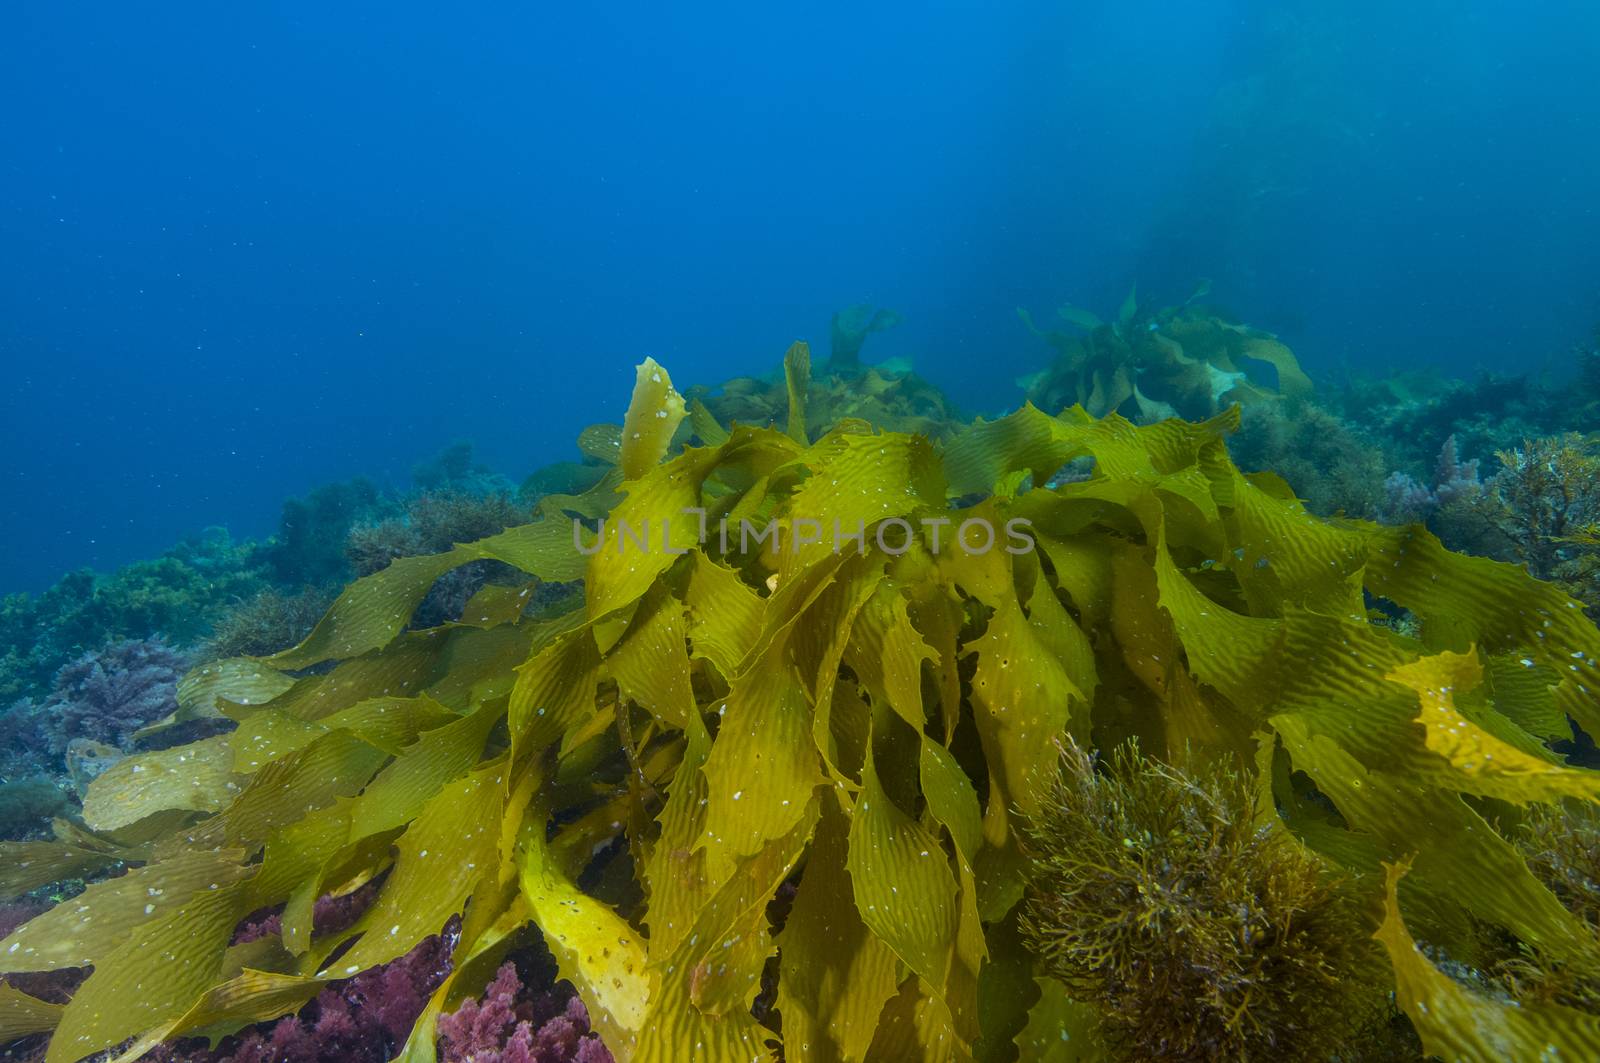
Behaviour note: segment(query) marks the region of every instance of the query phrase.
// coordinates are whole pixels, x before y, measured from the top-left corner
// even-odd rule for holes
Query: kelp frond
[[[1066,303],[1056,314],[1075,331],[1065,332],[1040,328],[1024,308],[1017,312],[1026,326],[1058,352],[1052,367],[1026,380],[1028,400],[1048,411],[1079,403],[1096,416],[1119,412],[1144,423],[1176,416],[1209,417],[1235,403],[1249,404],[1275,397],[1302,398],[1312,387],[1289,348],[1270,333],[1228,321],[1196,301],[1208,288],[1204,286],[1180,306],[1157,308],[1142,307],[1131,290],[1112,323],[1103,322],[1090,312]],[[1276,392],[1253,381],[1246,370],[1252,360],[1270,366],[1276,378]]]
[[[297,1009],[328,983],[393,960],[447,925],[458,926],[454,966],[404,1050],[406,1060],[432,1060],[434,1015],[487,980],[515,935],[537,927],[619,1060],[745,1060],[770,1057],[888,1060],[1057,1055],[1066,1024],[1094,1025],[1095,1009],[1034,968],[1015,926],[1029,871],[1018,826],[1045,812],[1060,739],[1109,749],[1131,736],[1167,764],[1233,757],[1293,834],[1378,902],[1380,862],[1411,861],[1384,943],[1401,943],[1400,905],[1437,951],[1467,952],[1481,924],[1556,956],[1587,931],[1486,812],[1595,797],[1600,775],[1564,764],[1544,743],[1600,725],[1600,634],[1568,597],[1512,566],[1450,554],[1426,531],[1311,518],[1274,477],[1240,475],[1223,446],[1238,414],[1138,427],[1120,416],[1024,409],[939,444],[856,420],[821,422],[797,351],[782,387],[796,396],[786,428],[719,424],[705,403],[684,404],[661,366],[642,366],[625,428],[593,428],[581,441],[608,469],[586,492],[540,498],[538,519],[439,554],[402,558],[347,587],[302,644],[269,658],[214,662],[184,680],[177,720],[228,716],[233,732],[120,761],[90,786],[81,826],[61,821],[58,840],[0,846],[0,888],[16,894],[62,878],[129,868],[0,940],[0,973],[92,965],[94,971],[64,1010],[10,990],[0,997],[0,1037],[54,1029],[47,1063],[66,1063],[119,1046],[130,1060],[166,1038],[223,1034]],[[419,629],[414,614],[437,579],[481,560],[520,570],[524,584],[484,587],[455,622]],[[1528,1012],[1525,1021],[1569,1057],[1593,1057],[1592,1019],[1570,1010]],[[351,929],[316,934],[314,901],[371,883],[376,900]],[[1432,1045],[1429,973],[1392,947],[1401,1003]],[[1460,998],[1450,1042],[1465,1056],[1492,1054],[1491,1004]],[[234,926],[263,907],[282,908],[282,933],[235,947]],[[534,614],[534,581],[582,581],[583,593]],[[584,889],[603,869],[635,878],[635,890]],[[742,519],[784,530],[751,546],[740,533]],[[799,883],[780,929],[768,902]],[[1367,607],[1379,602],[1406,625],[1374,624]],[[1068,462],[1083,475],[1045,489]]]

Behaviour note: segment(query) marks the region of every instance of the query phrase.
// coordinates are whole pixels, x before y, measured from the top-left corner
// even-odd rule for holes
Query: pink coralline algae
[[[449,974],[460,924],[453,919],[441,935],[429,938],[400,959],[326,988],[300,1014],[250,1028],[212,1050],[197,1040],[162,1046],[150,1058],[161,1063],[381,1063],[399,1054],[429,998]],[[506,961],[480,999],[469,999],[437,1022],[443,1063],[613,1063],[613,1058],[590,1028],[586,1010],[568,982],[557,982],[554,961],[541,949],[538,954],[520,953],[525,977],[515,962]],[[318,934],[338,934],[355,923],[375,892],[370,885],[341,898],[325,897],[317,903],[314,919]],[[235,933],[236,944],[280,933],[280,914],[269,910],[245,920]]]
[[[202,1042],[192,1041],[160,1047],[149,1058],[160,1063],[383,1063],[397,1055],[430,996],[450,972],[454,926],[446,934],[425,939],[403,958],[327,988],[299,1014],[260,1026],[224,1042],[216,1052],[206,1048]]]
[[[504,963],[480,1000],[466,1000],[455,1013],[441,1016],[438,1026],[444,1063],[613,1063],[613,1056],[590,1030],[587,1010],[566,981],[544,989],[529,989],[514,962]],[[526,980],[549,987],[551,979],[536,976]]]

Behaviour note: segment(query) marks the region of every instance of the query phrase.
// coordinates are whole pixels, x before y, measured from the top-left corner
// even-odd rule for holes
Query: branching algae
[[[1237,413],[1137,427],[1120,417],[1034,409],[973,426],[946,446],[849,420],[814,438],[804,416],[806,361],[789,359],[789,429],[716,424],[703,407],[688,412],[661,366],[643,365],[625,426],[587,432],[581,445],[615,467],[586,493],[543,498],[540,519],[438,555],[404,558],[348,587],[301,645],[270,658],[225,660],[189,675],[181,690],[181,718],[224,714],[234,732],[119,762],[88,791],[82,825],[61,822],[57,840],[4,847],[5,893],[127,865],[0,941],[0,973],[92,966],[93,972],[65,1008],[0,990],[0,1038],[53,1030],[49,1063],[115,1048],[126,1061],[176,1036],[219,1036],[301,1007],[325,984],[394,959],[460,916],[456,963],[402,1052],[406,1060],[433,1060],[435,1016],[489,979],[516,934],[537,926],[618,1059],[641,1061],[792,1059],[1072,1059],[1092,1053],[1094,1012],[1035,969],[1015,917],[1028,878],[1021,826],[1038,816],[1063,741],[1109,749],[1129,737],[1168,764],[1225,760],[1254,779],[1278,829],[1367,891],[1401,1005],[1431,1052],[1470,1058],[1600,1057],[1596,1018],[1557,1003],[1517,1009],[1452,980],[1430,957],[1468,955],[1486,924],[1553,958],[1594,940],[1495,825],[1529,805],[1596,799],[1600,775],[1565,765],[1544,746],[1577,725],[1600,734],[1600,634],[1570,599],[1511,566],[1449,554],[1427,531],[1312,519],[1275,477],[1239,474],[1223,449]],[[409,621],[432,583],[452,568],[488,558],[527,574],[525,586],[486,586],[454,623],[418,630]],[[350,931],[313,934],[313,902],[379,880],[375,903]],[[775,551],[720,541],[722,519],[790,522]],[[957,531],[1028,520],[1036,549],[980,549]],[[534,582],[583,580],[567,608],[528,615]],[[282,934],[233,946],[240,919],[282,905]],[[861,544],[799,533],[803,520],[866,530]],[[1067,461],[1094,465],[1088,480],[1042,488]],[[768,901],[798,883],[782,928],[769,921]],[[671,449],[686,415],[706,445]],[[1373,617],[1405,610],[1414,638]],[[777,988],[755,1018],[764,972]]]

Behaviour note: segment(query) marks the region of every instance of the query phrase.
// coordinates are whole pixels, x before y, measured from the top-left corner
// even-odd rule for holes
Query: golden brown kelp
[[[861,422],[882,430],[921,435],[938,442],[949,438],[964,426],[955,404],[935,386],[911,372],[885,366],[856,367],[845,373],[828,364],[813,366],[807,344],[796,343],[785,358],[785,373],[777,379],[735,378],[717,389],[691,388],[688,392],[694,436],[700,443],[722,443],[725,425],[784,426],[798,440],[797,425],[803,424],[807,438],[816,439],[846,422]],[[693,406],[702,407],[704,416],[696,420]]]
[[[1142,308],[1131,291],[1114,321],[1107,323],[1087,311],[1069,304],[1058,308],[1058,316],[1076,331],[1041,330],[1027,310],[1017,311],[1027,327],[1058,352],[1053,365],[1023,381],[1030,401],[1048,411],[1079,404],[1098,417],[1115,411],[1148,423],[1174,416],[1209,417],[1235,403],[1251,404],[1273,396],[1302,397],[1312,388],[1289,348],[1271,334],[1228,321],[1193,301],[1153,311]],[[1269,365],[1276,374],[1276,393],[1252,381],[1245,369],[1251,360]]]
[[[51,1063],[131,1042],[128,1057],[181,1033],[219,1035],[298,1008],[324,985],[397,958],[459,916],[455,966],[403,1051],[410,1061],[433,1058],[433,1016],[489,979],[513,936],[537,926],[612,1052],[628,1060],[752,1060],[781,1040],[786,1058],[923,1059],[1075,1058],[1097,1015],[1032,966],[1014,919],[1028,875],[1017,824],[1040,814],[1058,737],[1110,749],[1132,735],[1158,760],[1229,757],[1249,767],[1290,831],[1378,900],[1381,861],[1412,861],[1385,939],[1401,914],[1445,954],[1470,952],[1482,923],[1556,954],[1584,929],[1485,813],[1569,798],[1592,802],[1600,776],[1564,765],[1543,743],[1600,721],[1596,668],[1600,635],[1569,598],[1511,566],[1448,554],[1428,532],[1311,518],[1272,475],[1241,476],[1223,446],[1236,416],[1138,427],[1120,417],[1024,410],[968,430],[946,446],[850,420],[808,443],[775,428],[715,425],[703,409],[687,411],[705,445],[674,450],[670,425],[685,413],[662,369],[645,367],[624,429],[588,433],[588,445],[615,467],[589,492],[541,499],[539,520],[442,553],[400,559],[348,587],[302,644],[268,659],[214,662],[184,681],[179,717],[229,716],[233,733],[119,762],[89,788],[82,828],[63,823],[59,840],[0,849],[0,882],[12,893],[122,863],[133,867],[0,940],[0,973],[92,964],[94,972],[62,1012],[12,994],[0,1000],[0,1034],[53,1030]],[[414,628],[415,609],[447,571],[489,559],[549,582],[583,579],[584,597],[530,616],[531,587],[486,587],[453,624]],[[315,900],[378,881],[373,907],[347,932],[314,934]],[[1543,1009],[1525,1020],[1567,1056],[1593,1056],[1592,1019]],[[1449,1034],[1479,1056],[1495,1048],[1478,1022],[1497,1006],[1462,988]],[[1429,1041],[1428,976],[1396,952],[1401,1002]],[[282,906],[282,934],[232,947],[234,925],[264,907]],[[1368,598],[1409,613],[1413,638],[1368,620]],[[773,543],[740,544],[741,519],[784,528]],[[1087,480],[1038,487],[1071,460],[1093,468]],[[798,881],[791,909],[775,934],[768,902]],[[1032,522],[1020,553],[1004,529]],[[753,1012],[769,968],[776,990]]]
[[[836,312],[832,317],[830,329],[830,356],[827,368],[832,372],[850,374],[860,369],[860,349],[869,335],[898,326],[903,320],[896,311],[867,304],[858,304]]]

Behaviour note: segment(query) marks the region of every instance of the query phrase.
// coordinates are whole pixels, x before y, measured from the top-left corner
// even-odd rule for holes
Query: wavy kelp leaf
[[[294,680],[252,658],[232,658],[211,662],[191,670],[180,679],[176,691],[177,711],[135,733],[137,739],[143,739],[165,731],[178,724],[199,719],[213,719],[223,716],[225,704],[256,705],[272,700],[290,687]]]
[[[1291,350],[1274,336],[1245,326],[1223,325],[1239,334],[1238,356],[1254,359],[1272,365],[1277,374],[1279,392],[1287,397],[1303,397],[1310,394],[1313,388],[1310,378],[1303,372]]]
[[[1368,559],[1369,535],[1365,526],[1342,527],[1328,524],[1306,512],[1300,504],[1276,499],[1234,473],[1232,510],[1229,519],[1233,551],[1232,564],[1246,596],[1258,611],[1274,616],[1288,606],[1316,601],[1349,612],[1361,611],[1360,594],[1351,577],[1361,573]]]
[[[426,682],[424,693],[458,715],[469,714],[488,703],[503,703],[515,687],[515,668],[560,636],[581,627],[584,619],[580,608],[542,621],[536,621],[484,631],[454,628],[439,646],[438,661],[443,674]]]
[[[508,717],[514,761],[521,763],[527,751],[538,751],[563,738],[592,711],[600,664],[599,652],[589,629],[585,627],[557,639],[517,669],[517,679],[509,700]]]
[[[1556,669],[1562,678],[1557,693],[1558,706],[1590,734],[1600,732],[1600,632],[1584,616],[1581,605],[1555,586],[1537,581],[1519,566],[1448,552],[1434,534],[1419,525],[1401,529],[1373,528],[1372,562],[1366,568],[1366,586],[1372,593],[1389,599],[1418,615],[1423,639],[1429,649],[1463,651],[1474,644],[1487,653],[1523,656]]]
[[[1533,876],[1521,854],[1456,794],[1367,768],[1331,738],[1311,734],[1300,720],[1279,715],[1271,720],[1297,770],[1305,771],[1351,826],[1378,841],[1381,854],[1393,860],[1413,853],[1417,884],[1447,902],[1462,905],[1481,918],[1493,920],[1532,944],[1557,950],[1586,939],[1582,924]]]
[[[737,867],[697,913],[691,933],[680,941],[664,966],[657,969],[658,979],[637,1045],[636,1063],[674,1063],[679,1059],[754,1060],[765,1057],[768,1031],[754,1020],[750,1009],[770,948],[764,912],[778,886],[789,875],[816,826],[817,808],[810,802],[800,821],[788,835],[775,839]]]
[[[695,435],[702,444],[709,446],[719,446],[727,441],[729,434],[707,407],[698,398],[690,402],[688,415]]]
[[[222,813],[195,828],[188,836],[191,843],[209,842],[252,849],[259,847],[276,829],[294,822],[308,813],[332,804],[337,799],[359,793],[388,756],[347,731],[335,731],[262,768],[233,802]]]
[[[1085,694],[1075,686],[1057,658],[1049,653],[1044,636],[1015,600],[998,600],[985,633],[969,651],[976,653],[977,665],[972,682],[974,713],[992,765],[1000,766],[996,780],[1007,803],[1030,815],[1037,809],[1035,781],[1038,771],[1053,762],[1056,754],[1051,740],[1065,732],[1073,704],[1087,705]]]
[[[532,581],[516,585],[488,584],[478,590],[468,601],[462,610],[459,623],[485,629],[516,622],[531,601],[538,582]]]
[[[454,550],[445,553],[398,558],[382,570],[350,584],[302,643],[265,659],[273,668],[297,670],[328,660],[355,657],[389,643],[404,627],[439,577],[469,560]]]
[[[405,824],[421,813],[447,784],[459,778],[478,762],[491,729],[504,717],[492,707],[484,707],[470,715],[424,733],[398,757],[379,772],[355,801],[352,817],[358,837],[379,833]]]
[[[327,727],[318,723],[305,721],[275,709],[267,709],[249,715],[239,722],[239,726],[227,736],[233,764],[237,765],[241,774],[252,774],[263,765],[304,747],[330,731]]]
[[[1158,543],[1155,558],[1155,570],[1161,606],[1169,615],[1186,652],[1188,667],[1196,678],[1223,693],[1237,705],[1249,705],[1270,695],[1283,638],[1283,625],[1275,619],[1242,615],[1206,598],[1175,565],[1164,541]]]
[[[1417,720],[1423,727],[1426,747],[1446,760],[1461,777],[1460,788],[1469,792],[1502,798],[1518,803],[1559,800],[1563,797],[1600,798],[1600,773],[1567,768],[1547,757],[1530,754],[1501,739],[1460,714],[1456,697],[1468,694],[1481,684],[1484,672],[1476,654],[1444,653],[1416,660],[1388,673],[1387,678],[1416,692],[1421,706]]]
[[[617,684],[622,697],[632,701],[668,726],[682,730],[696,709],[687,646],[687,629],[683,603],[664,593],[649,595],[635,615],[625,638],[607,657],[605,668]]]
[[[219,1036],[255,1023],[267,1021],[296,1011],[314,998],[329,980],[255,970],[246,970],[214,988],[183,1014],[146,1032],[112,1059],[110,1063],[132,1063],[162,1043],[182,1037],[204,1035],[211,1030],[217,1030]]]
[[[406,954],[421,940],[439,932],[451,916],[458,914],[480,879],[496,872],[500,837],[498,828],[503,815],[505,762],[493,762],[437,790],[395,844],[398,851],[394,869],[375,902],[357,925],[363,936],[334,963],[333,974],[343,978]]]
[[[858,615],[878,587],[884,573],[875,566],[868,566],[853,577],[834,582],[819,598],[808,614],[808,623],[793,631],[799,670],[811,689],[812,710],[810,728],[812,741],[834,783],[853,789],[870,727],[870,711],[857,695],[849,705],[856,685],[840,680],[840,669],[852,640],[857,637],[855,627]],[[834,710],[843,688],[845,702],[837,716]]]
[[[978,421],[954,440],[945,451],[944,465],[951,492],[958,495],[991,491],[1003,475],[1019,470],[1032,471],[1035,484],[1042,484],[1072,458],[1083,451],[1083,447],[1059,420],[1039,410],[1030,402],[1014,413],[993,422]]]
[[[337,663],[331,670],[307,675],[264,707],[302,720],[315,721],[374,697],[399,696],[424,688],[437,676],[440,639],[451,639],[453,632],[435,630],[401,635],[380,651]],[[241,719],[263,708],[229,709],[234,718]]]
[[[756,854],[774,840],[786,836],[804,816],[813,789],[824,781],[810,731],[810,708],[803,686],[778,647],[763,661],[736,678],[726,699],[720,728],[703,770],[708,785],[705,832],[700,844],[707,849],[712,881],[723,882],[730,863]]]
[[[116,851],[101,851],[58,841],[27,841],[23,842],[0,842],[0,900],[8,900],[48,884],[90,874],[113,865],[122,858]]]
[[[256,888],[262,898],[288,897],[281,919],[281,941],[292,956],[303,955],[310,947],[314,903],[322,894],[323,872],[338,855],[347,851],[351,830],[352,799],[345,799],[313,812],[273,833],[265,843]]]
[[[580,432],[577,439],[577,447],[586,456],[608,464],[618,464],[620,461],[623,426],[611,424],[595,424],[587,427]]]
[[[386,753],[397,754],[422,731],[454,720],[458,717],[427,695],[414,698],[389,697],[369,699],[316,721],[304,721],[277,710],[268,709],[246,717],[228,738],[234,753],[234,764],[243,773],[252,773],[265,764],[303,748],[319,738],[335,730],[346,730]]]
[[[845,659],[875,699],[885,703],[912,728],[920,734],[926,723],[921,686],[923,662],[936,660],[936,655],[923,641],[909,620],[906,599],[897,591],[880,585],[849,626],[850,641]],[[823,674],[818,677],[819,683],[831,677]]]
[[[788,402],[787,425],[787,434],[802,446],[809,442],[806,426],[806,398],[810,377],[811,366],[809,346],[803,342],[797,342],[789,348],[784,358],[784,368]]]
[[[36,917],[0,941],[0,974],[51,970],[95,965],[143,924],[172,914],[198,894],[219,890],[246,879],[252,872],[240,864],[244,854],[239,851],[203,851],[188,853],[89,886],[81,895]]]
[[[774,950],[766,911],[780,887],[790,875],[814,833],[818,812],[816,802],[809,802],[794,830],[763,847],[759,853],[739,863],[733,875],[723,882],[697,914],[691,935],[679,944],[661,979],[664,988],[675,982],[687,982],[690,1004],[705,1017],[721,1019],[748,1017],[760,988],[764,969]],[[660,1008],[652,1008],[653,1018]]]
[[[591,1025],[620,1063],[633,1059],[651,996],[645,942],[612,908],[583,894],[556,866],[543,837],[544,826],[541,817],[522,833],[519,875],[520,890],[558,965],[560,976],[572,982],[589,1013]]]
[[[707,788],[702,769],[713,740],[697,713],[690,717],[686,731],[686,745],[658,820],[659,836],[646,858],[644,881],[651,892],[645,918],[650,930],[649,943],[651,967],[662,968],[680,941],[690,933],[695,919],[716,886],[707,879],[705,849],[700,845],[704,831]]]
[[[1562,676],[1554,669],[1521,655],[1488,656],[1483,662],[1486,682],[1490,698],[1496,709],[1523,730],[1545,741],[1569,738],[1571,732],[1566,713],[1558,706],[1555,692]]]
[[[699,507],[702,481],[721,455],[739,445],[742,437],[736,436],[720,449],[689,450],[665,464],[653,467],[625,486],[626,497],[605,522],[602,535],[589,558],[586,580],[588,617],[599,618],[636,602],[665,569],[698,543],[699,525],[693,511]]]
[[[403,631],[435,582],[446,573],[476,560],[499,560],[531,575],[558,582],[581,575],[581,556],[574,547],[571,523],[551,518],[511,528],[475,542],[459,545],[443,553],[398,558],[382,570],[355,581],[344,590],[309,635],[299,645],[264,659],[272,668],[294,671],[329,660],[354,658],[387,645]]]
[[[113,831],[165,810],[216,812],[224,807],[240,792],[228,736],[219,736],[192,744],[128,757],[114,764],[94,780],[84,799],[83,819],[94,830]]]
[[[48,1049],[45,1063],[71,1063],[181,1015],[212,986],[222,968],[224,949],[239,919],[249,911],[247,882],[200,891],[175,910],[138,924],[127,938],[99,958],[94,971],[66,1007]]]
[[[65,1006],[38,999],[4,982],[0,982],[0,1045],[26,1036],[55,1030]]]
[[[962,1041],[953,1027],[949,1007],[914,974],[904,980],[897,995],[885,1004],[873,1042],[868,1052],[868,1060],[918,1060],[922,1063],[962,1063],[974,1057],[970,1047]]]
[[[694,655],[710,661],[725,677],[732,676],[752,651],[762,623],[763,603],[759,595],[739,578],[738,573],[702,554],[697,554],[685,597],[690,617],[690,633]]]
[[[863,923],[930,987],[943,988],[949,970],[958,917],[956,881],[938,838],[895,806],[881,786],[870,756],[863,770],[863,785],[851,818],[847,864],[857,908]]]
[[[1408,932],[1399,908],[1398,885],[1409,869],[1407,861],[1386,865],[1385,917],[1375,937],[1387,950],[1396,978],[1395,1001],[1412,1021],[1428,1055],[1453,1060],[1575,1060],[1600,1058],[1600,1018],[1552,1003],[1502,1001],[1474,993],[1438,969],[1426,956]]]
[[[795,521],[815,521],[815,540],[805,544],[798,533],[783,554],[779,570],[781,596],[793,594],[783,584],[802,582],[800,573],[835,563],[843,556],[861,553],[859,547],[843,542],[841,536],[861,531],[870,532],[878,522],[907,516],[925,507],[944,508],[945,488],[937,453],[924,438],[887,433],[874,436],[833,435],[816,444],[805,456],[813,474],[792,494],[788,508]]]
[[[825,799],[807,867],[779,940],[780,962],[777,1004],[793,1059],[862,1061],[870,1044],[884,1003],[897,993],[899,961],[889,947],[859,919],[851,879],[846,869],[849,824],[832,799]]]
[[[636,369],[636,381],[629,407],[623,423],[619,463],[626,480],[637,480],[659,463],[666,453],[674,433],[687,412],[684,399],[674,388],[666,370],[648,356]]]
[[[1373,538],[1371,563],[1366,570],[1367,589],[1417,613],[1429,649],[1463,651],[1475,644],[1490,653],[1507,653],[1523,647],[1561,669],[1586,668],[1593,675],[1600,667],[1600,632],[1584,617],[1581,606],[1555,586],[1535,580],[1521,566],[1451,552],[1430,532],[1418,524],[1402,528],[1366,527]]]

